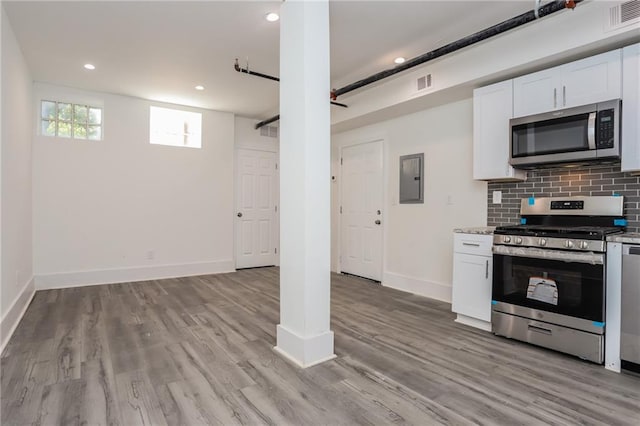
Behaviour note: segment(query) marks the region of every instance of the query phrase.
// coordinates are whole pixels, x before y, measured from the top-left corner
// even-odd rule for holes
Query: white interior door
[[[342,148],[341,177],[342,182],[341,193],[341,271],[371,279],[381,281],[382,276],[383,198],[383,141],[377,141]]]
[[[245,149],[238,149],[236,159],[236,268],[246,268],[275,265],[277,261],[278,233],[277,211],[278,199],[278,189],[277,162],[276,153]]]

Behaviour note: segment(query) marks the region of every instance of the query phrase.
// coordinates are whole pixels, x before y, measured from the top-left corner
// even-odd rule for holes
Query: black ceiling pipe
[[[277,77],[261,73],[248,70],[239,66],[238,59],[236,58],[234,66],[235,70],[239,72],[248,74],[275,81],[279,82],[281,80]],[[343,103],[339,103],[331,100],[330,104],[346,108],[349,106]]]
[[[253,71],[247,70],[249,69],[242,68],[239,66],[238,59],[236,58],[234,66],[235,70],[239,72],[248,74],[275,81],[279,81],[281,80],[277,77]]]
[[[280,116],[279,114],[267,119],[260,122],[255,125],[255,129],[258,129],[275,121],[279,120]]]
[[[334,98],[378,81],[442,56],[469,46],[533,21],[537,19],[534,9],[532,10],[470,35],[434,50],[411,59],[402,64],[390,69],[380,72],[358,81],[333,91]],[[556,0],[545,5],[541,6],[538,10],[539,17],[543,17],[569,7],[573,7],[583,0],[576,0],[570,5],[564,0]]]
[[[522,14],[480,31],[439,48],[409,60],[404,63],[393,68],[380,72],[361,80],[338,89],[332,91],[332,99],[336,99],[339,96],[383,79],[419,65],[442,56],[456,51],[510,30],[533,21],[537,19],[535,9]],[[576,0],[569,2],[566,0],[555,0],[538,8],[538,17],[543,17],[567,8],[574,8],[576,4],[584,0]],[[279,119],[278,115],[256,124],[256,129]]]

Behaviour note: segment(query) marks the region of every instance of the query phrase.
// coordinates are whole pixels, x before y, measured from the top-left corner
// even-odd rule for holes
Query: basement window
[[[150,143],[153,144],[194,148],[201,148],[201,135],[202,115],[198,113],[172,109],[150,106]]]
[[[41,124],[40,128],[42,136],[50,136],[66,138],[90,140],[102,140],[102,108],[100,107],[64,102],[41,100]]]

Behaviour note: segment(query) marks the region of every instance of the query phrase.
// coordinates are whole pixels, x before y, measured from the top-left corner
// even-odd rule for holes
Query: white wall
[[[487,216],[486,183],[472,180],[472,99],[466,99],[335,135],[332,140],[332,174],[338,178],[332,185],[332,269],[337,270],[339,266],[338,234],[339,230],[339,148],[346,144],[385,139],[385,164],[386,172],[384,224],[383,284],[441,300],[450,301],[452,274],[452,230],[456,227],[485,225]],[[424,153],[425,165],[424,204],[398,204],[398,164],[400,155]]]
[[[240,148],[266,151],[273,152],[278,152],[279,139],[273,137],[261,136],[260,129],[255,130],[255,125],[261,120],[259,120],[237,116],[235,118],[235,145],[236,149]],[[269,125],[276,127],[277,123]]]
[[[145,279],[203,274],[233,270],[233,172],[234,118],[233,114],[166,105],[128,97],[84,91],[36,83],[33,114],[37,114],[40,98],[104,105],[104,140],[95,142],[40,136],[34,136],[34,266],[38,288],[141,280]],[[149,145],[149,105],[173,107],[203,113],[202,149]]]
[[[1,186],[1,264],[0,303],[2,323],[1,328],[1,347],[3,347],[26,307],[34,291],[32,260],[32,131],[32,79],[5,13],[2,11],[1,37],[2,99]]]

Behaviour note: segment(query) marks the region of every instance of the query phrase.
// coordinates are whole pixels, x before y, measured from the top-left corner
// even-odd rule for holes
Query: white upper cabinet
[[[622,107],[622,129],[621,140],[622,158],[621,171],[640,171],[640,85],[639,81],[640,71],[640,43],[634,45],[628,46],[623,49]]]
[[[621,98],[621,49],[608,52],[517,78],[513,80],[513,107],[514,117],[518,117],[604,101]]]
[[[513,169],[509,164],[510,148],[509,150],[510,136],[509,121],[512,117],[512,79],[476,89],[473,96],[473,177],[477,180],[524,180],[526,172]]]
[[[562,107],[570,107],[583,105],[615,99],[620,99],[621,95],[621,51],[619,49],[567,64],[563,68],[563,86]]]
[[[519,117],[549,111],[557,108],[558,104],[558,88],[561,84],[560,67],[552,68],[513,79],[513,117]]]

